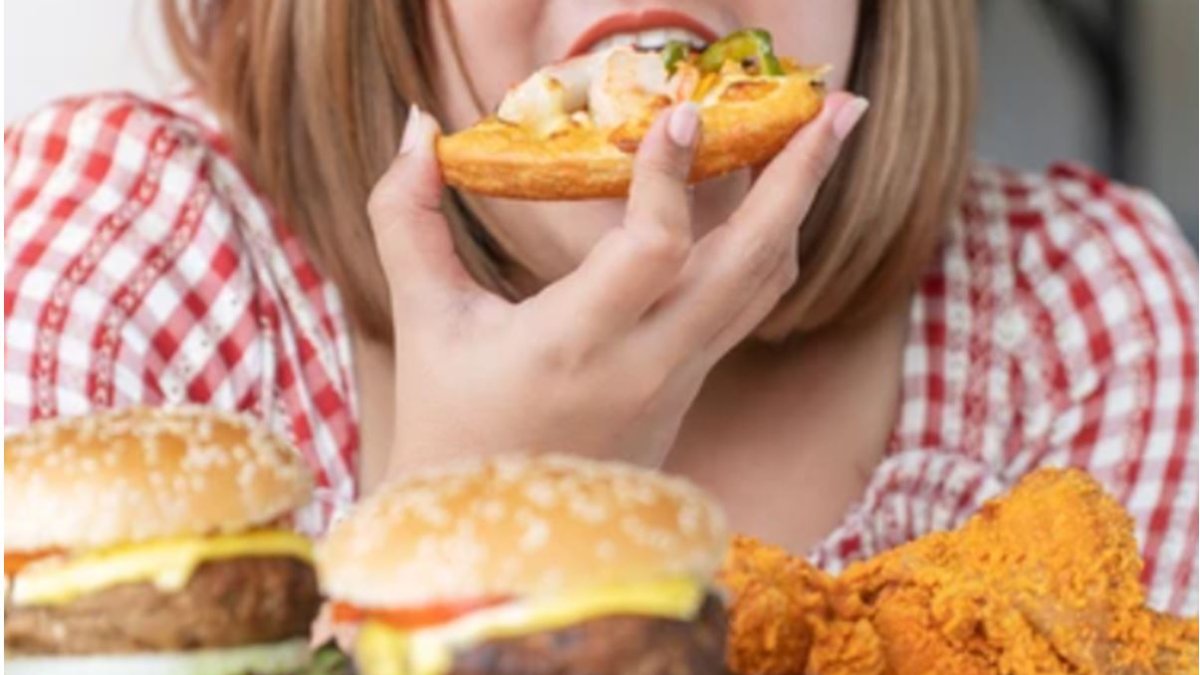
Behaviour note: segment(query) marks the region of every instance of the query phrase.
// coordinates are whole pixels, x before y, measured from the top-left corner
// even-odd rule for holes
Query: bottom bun
[[[247,675],[273,675],[291,672],[304,667],[310,659],[307,639],[298,638],[272,644],[247,646],[243,647],[174,652],[54,656],[24,656],[5,659],[3,671],[8,675]]]

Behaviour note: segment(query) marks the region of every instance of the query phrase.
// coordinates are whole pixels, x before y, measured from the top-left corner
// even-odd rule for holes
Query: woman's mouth
[[[591,53],[603,51],[615,46],[631,45],[637,48],[647,50],[658,50],[665,47],[667,43],[675,41],[686,43],[697,49],[702,49],[710,42],[695,32],[681,28],[664,28],[662,29],[651,29],[634,32],[622,32],[613,34],[594,43],[586,52]]]
[[[660,49],[672,41],[684,42],[700,49],[719,38],[719,34],[712,28],[701,21],[682,13],[668,10],[649,10],[641,12],[627,12],[606,17],[589,28],[575,41],[567,53],[566,58],[602,51],[615,46],[630,45],[640,49],[653,50]]]

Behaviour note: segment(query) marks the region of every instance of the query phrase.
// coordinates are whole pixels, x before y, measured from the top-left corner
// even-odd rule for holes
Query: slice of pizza
[[[818,114],[824,97],[823,68],[803,68],[775,55],[770,34],[761,29],[740,30],[701,50],[680,42],[669,43],[661,50],[645,51],[627,44],[560,62],[542,69],[508,92],[495,114],[462,131],[438,140],[438,152],[447,184],[483,195],[534,200],[564,200],[627,196],[636,148],[658,113],[669,106],[689,100],[699,105],[703,131],[689,180],[694,183],[742,168],[763,164],[780,151],[798,128]]]

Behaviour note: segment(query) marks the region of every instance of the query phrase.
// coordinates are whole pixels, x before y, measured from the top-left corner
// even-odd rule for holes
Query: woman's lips
[[[640,12],[629,12],[612,15],[601,20],[587,29],[577,38],[568,51],[565,58],[572,58],[587,52],[592,45],[609,35],[625,32],[633,32],[653,29],[674,27],[687,29],[702,37],[708,42],[715,42],[720,36],[715,30],[700,20],[679,12],[668,10],[647,10]]]

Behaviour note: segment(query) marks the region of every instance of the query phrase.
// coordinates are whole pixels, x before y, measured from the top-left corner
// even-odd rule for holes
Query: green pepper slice
[[[740,62],[749,59],[754,59],[759,65],[762,74],[770,76],[781,76],[785,73],[774,52],[772,36],[768,31],[761,29],[745,29],[733,33],[710,45],[700,56],[699,67],[702,72],[719,72],[723,64],[728,61]]]
[[[680,41],[669,41],[663,49],[662,54],[664,65],[670,75],[674,75],[679,63],[687,59],[690,54],[691,48],[687,43]]]

